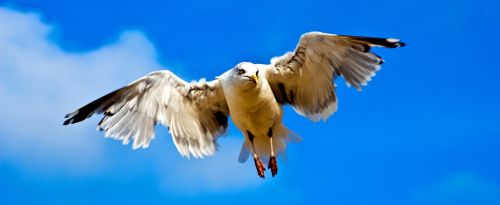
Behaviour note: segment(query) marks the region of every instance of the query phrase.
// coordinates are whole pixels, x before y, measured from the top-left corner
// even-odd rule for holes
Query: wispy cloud
[[[120,34],[115,41],[94,50],[79,52],[72,52],[62,49],[59,43],[50,38],[54,27],[42,21],[40,15],[35,13],[26,13],[0,7],[0,97],[2,101],[0,111],[0,162],[13,164],[36,175],[45,172],[80,177],[90,177],[108,173],[109,171],[100,172],[104,163],[109,168],[113,162],[123,169],[124,162],[109,159],[125,157],[103,149],[104,143],[114,144],[111,140],[99,140],[103,133],[97,133],[94,128],[99,119],[95,118],[83,123],[67,127],[61,125],[64,114],[106,93],[124,85],[153,70],[163,69],[157,58],[157,53],[152,43],[139,31],[126,31]],[[225,138],[226,142],[221,142],[222,150],[217,156],[202,160],[187,160],[178,156],[161,164],[151,160],[151,164],[157,171],[165,183],[159,183],[165,190],[188,194],[246,187],[251,184],[256,185],[253,169],[245,165],[236,163],[241,141],[234,138]],[[137,174],[137,167],[124,169]],[[114,146],[121,146],[120,142],[115,142]],[[175,149],[172,145],[164,148]],[[129,154],[140,154],[140,151]]]
[[[93,98],[98,94],[102,94],[120,86],[129,81],[142,75],[151,69],[160,68],[156,60],[156,52],[152,44],[139,31],[130,31],[122,33],[115,42],[95,50],[84,52],[69,52],[64,50],[55,42],[49,38],[55,27],[42,22],[40,16],[34,13],[23,13],[5,8],[0,8],[0,71],[0,99],[2,99],[2,108],[0,108],[1,150],[0,160],[5,160],[15,156],[17,163],[25,164],[29,166],[48,167],[52,164],[64,165],[79,170],[90,167],[99,159],[100,146],[85,136],[90,126],[79,126],[73,129],[66,129],[61,126],[62,116],[67,112]]]
[[[260,180],[256,174],[255,167],[253,167],[253,162],[243,164],[236,161],[241,147],[242,140],[234,137],[225,137],[220,140],[220,149],[215,156],[206,158],[202,160],[190,160],[188,167],[183,162],[181,166],[177,166],[177,160],[171,160],[171,163],[163,165],[160,169],[163,173],[168,173],[163,182],[163,189],[171,193],[178,193],[190,195],[195,195],[209,192],[213,192],[217,193],[222,191],[228,193],[238,191],[241,189],[256,188],[265,183],[265,181]]]

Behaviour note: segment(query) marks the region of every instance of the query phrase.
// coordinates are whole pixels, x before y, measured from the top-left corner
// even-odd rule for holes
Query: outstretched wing
[[[325,120],[337,110],[337,99],[334,91],[335,87],[333,81],[339,76],[343,76],[349,86],[353,86],[359,90],[368,83],[379,69],[384,60],[369,50],[376,46],[392,48],[401,47],[406,45],[398,39],[388,38],[380,38],[349,36],[344,36],[315,32],[303,34],[294,52],[289,52],[282,56],[273,58],[270,66],[266,71],[266,77],[273,91],[278,102],[291,104],[298,113],[315,121],[322,119]]]
[[[188,83],[168,71],[157,71],[149,74],[124,87],[110,93],[65,116],[66,118],[64,125],[76,123],[84,120],[97,113],[105,113],[97,128],[105,131],[105,135],[122,141],[126,145],[133,139],[133,150],[140,147],[147,148],[155,135],[154,127],[158,122],[168,127],[176,147],[181,155],[189,158],[190,152],[196,159],[215,154],[217,137],[226,132],[229,112],[219,80],[208,82],[203,81]]]

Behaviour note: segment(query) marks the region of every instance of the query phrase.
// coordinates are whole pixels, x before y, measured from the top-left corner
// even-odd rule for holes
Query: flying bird
[[[84,106],[65,116],[64,125],[73,124],[100,113],[104,115],[96,128],[105,132],[105,136],[120,140],[126,145],[132,140],[132,149],[147,148],[155,135],[155,126],[159,123],[169,128],[174,143],[180,155],[189,158],[191,154],[196,158],[214,155],[217,149],[217,139],[226,132],[229,115],[235,125],[244,134],[244,140],[239,157],[239,162],[245,162],[252,154],[258,175],[264,179],[266,168],[262,160],[266,161],[273,177],[278,173],[276,156],[284,152],[288,142],[299,141],[299,137],[282,124],[283,105],[290,105],[297,113],[314,121],[327,120],[337,109],[337,101],[335,79],[342,76],[348,85],[361,90],[380,68],[383,59],[371,51],[371,47],[381,47],[394,48],[406,45],[398,39],[339,35],[317,32],[310,32],[302,35],[294,51],[271,59],[270,64],[256,64],[248,62],[242,62],[211,81],[200,80],[189,83],[167,70],[153,72]]]

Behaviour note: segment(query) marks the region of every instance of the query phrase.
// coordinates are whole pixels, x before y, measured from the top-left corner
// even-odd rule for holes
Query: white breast
[[[263,77],[258,84],[261,85],[252,89],[244,90],[238,89],[237,85],[227,85],[223,87],[226,99],[230,112],[231,117],[236,126],[243,132],[249,131],[257,137],[266,136],[269,129],[271,127],[275,124],[281,123],[282,113],[282,108],[276,101],[273,93],[267,81]]]

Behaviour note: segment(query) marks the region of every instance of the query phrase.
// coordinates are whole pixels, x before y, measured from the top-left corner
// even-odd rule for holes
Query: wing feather
[[[169,71],[158,71],[149,74],[127,85],[100,98],[65,116],[64,125],[77,123],[96,114],[103,113],[104,115],[97,128],[105,132],[105,136],[120,140],[125,144],[133,141],[132,145],[133,149],[148,147],[155,134],[154,128],[157,122],[167,126],[177,149],[181,155],[188,157],[192,155],[197,158],[201,158],[214,154],[217,146],[216,139],[226,131],[229,113],[222,89],[218,80],[207,82],[203,81],[188,83],[179,78]]]
[[[322,119],[325,120],[337,110],[337,98],[335,94],[335,86],[333,82],[338,76],[343,76],[348,86],[352,86],[359,90],[368,83],[375,74],[376,71],[380,70],[380,66],[384,61],[379,56],[374,53],[370,52],[372,47],[383,47],[394,48],[406,45],[398,39],[388,38],[379,38],[355,36],[344,36],[315,32],[303,34],[294,52],[288,52],[282,56],[271,59],[271,64],[266,71],[266,76],[269,83],[278,102],[283,103],[291,104],[298,113],[315,121]]]

